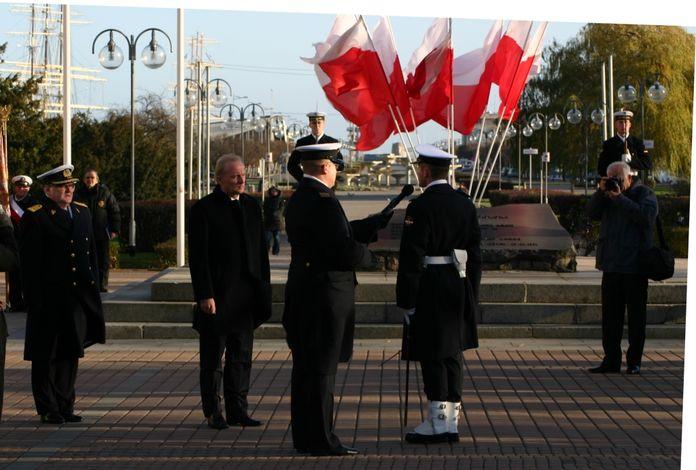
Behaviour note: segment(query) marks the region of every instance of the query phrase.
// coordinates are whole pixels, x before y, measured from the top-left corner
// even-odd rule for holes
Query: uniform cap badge
[[[72,175],[71,169],[67,168],[65,169],[64,169],[62,173],[65,178],[70,178]]]

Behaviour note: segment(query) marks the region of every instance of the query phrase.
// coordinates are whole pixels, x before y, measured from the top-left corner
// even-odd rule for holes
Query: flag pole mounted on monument
[[[500,116],[501,120],[505,118],[506,111],[510,100],[513,99],[515,106],[507,120],[507,124],[505,130],[500,139],[499,145],[492,163],[482,191],[480,192],[479,207],[481,202],[489,181],[496,162],[500,156],[505,137],[514,118],[515,113],[517,110],[517,104],[527,83],[528,77],[540,56],[540,50],[548,24],[548,22],[543,22],[538,28],[528,44],[529,34],[524,48],[522,56],[517,66],[503,103],[502,112]],[[529,63],[529,67],[521,65],[525,62],[525,56]],[[519,86],[519,91],[515,90],[515,86],[521,81],[523,82]],[[533,49],[533,54],[529,55],[530,50]]]

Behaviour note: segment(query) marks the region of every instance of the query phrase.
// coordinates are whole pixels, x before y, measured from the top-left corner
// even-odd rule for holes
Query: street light
[[[529,124],[533,130],[539,130],[544,126],[545,144],[545,150],[542,155],[541,174],[540,178],[541,188],[540,201],[541,203],[548,202],[548,168],[550,160],[550,154],[548,150],[548,129],[557,130],[561,127],[564,117],[556,112],[551,115],[548,115],[540,112],[536,112],[531,115]],[[544,180],[546,181],[545,188],[545,192],[544,189]]]
[[[190,126],[189,161],[189,199],[193,199],[193,109],[194,105],[197,109],[198,119],[197,125],[198,129],[197,162],[198,160],[198,179],[200,183],[201,163],[201,111],[200,104],[205,94],[204,90],[198,81],[187,78],[185,80],[186,85],[185,92],[185,103],[189,108]],[[201,190],[199,183],[197,186],[197,192],[199,199]],[[195,84],[195,88],[191,87]]]
[[[232,95],[232,88],[226,80],[218,78],[207,80],[205,94],[206,120],[206,166],[205,170],[206,180],[205,178],[206,194],[210,193],[210,165],[211,161],[210,148],[210,107],[211,103],[215,107],[220,108],[225,105],[229,96]],[[224,83],[227,87],[229,91],[229,95],[225,94],[220,88],[220,83]],[[215,84],[215,88],[212,94],[210,90],[212,84]],[[206,79],[208,76],[209,70],[206,66]]]
[[[588,195],[589,175],[589,129],[592,124],[600,125],[604,122],[605,116],[604,112],[597,103],[584,106],[581,100],[573,94],[569,99],[565,109],[567,109],[566,115],[567,121],[574,125],[580,124],[584,117],[585,127],[585,154],[584,158],[585,162],[585,195]]]
[[[650,101],[656,104],[662,103],[666,98],[668,94],[668,89],[659,82],[660,77],[660,73],[654,73],[640,81],[638,90],[627,81],[617,91],[619,101],[623,104],[628,104],[640,100],[641,114],[640,118],[641,126],[641,138],[645,140],[644,121],[644,98],[646,94]],[[651,81],[653,85],[648,85]]]
[[[262,181],[261,185],[262,201],[265,201],[265,186],[267,167],[267,163],[272,163],[271,140],[271,134],[278,140],[285,139],[287,145],[287,130],[285,124],[284,116],[280,114],[271,114],[262,116],[265,123],[265,130],[267,141],[267,153],[260,163]]]
[[[236,109],[239,115],[242,151],[242,159],[245,160],[244,122],[248,120],[251,124],[252,130],[256,129],[261,120],[257,115],[256,108],[260,109],[261,115],[265,114],[263,107],[258,103],[250,103],[243,107],[238,106],[232,103],[221,106],[219,117],[223,118],[223,113],[226,108],[230,108],[225,121],[228,127],[232,127],[234,123],[233,112]],[[246,115],[248,109],[251,109],[251,119],[246,119],[245,115]]]
[[[105,33],[109,33],[109,42],[99,51],[98,58],[100,63],[105,69],[113,70],[119,67],[124,61],[123,51],[117,46],[114,40],[114,33],[121,34],[128,44],[128,57],[131,65],[130,70],[130,109],[131,131],[131,204],[129,242],[129,252],[134,256],[136,241],[135,208],[135,118],[134,114],[135,96],[135,66],[137,41],[146,33],[151,32],[150,40],[141,53],[141,59],[148,68],[155,69],[160,68],[166,62],[166,54],[155,38],[156,31],[162,34],[168,39],[171,54],[173,50],[171,39],[163,30],[156,28],[148,28],[139,33],[136,37],[132,35],[128,36],[118,29],[111,28],[101,31],[95,38],[92,45],[92,54],[95,54],[95,46],[98,38]]]

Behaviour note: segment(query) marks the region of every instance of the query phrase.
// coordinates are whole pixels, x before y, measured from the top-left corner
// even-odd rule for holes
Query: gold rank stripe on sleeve
[[[87,205],[81,202],[77,201],[73,201],[73,203],[81,207],[86,207],[84,208],[88,207]]]
[[[36,212],[37,211],[43,207],[42,204],[37,204],[28,208],[28,210],[32,212]]]

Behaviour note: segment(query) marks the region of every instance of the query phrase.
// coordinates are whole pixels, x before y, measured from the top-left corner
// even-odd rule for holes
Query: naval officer
[[[295,148],[289,157],[287,165],[289,173],[298,181],[302,178],[303,172],[300,163],[301,158],[298,148],[303,146],[317,144],[337,143],[338,140],[324,133],[326,117],[325,113],[318,111],[307,113],[311,133],[308,135],[297,140],[295,144]],[[344,159],[338,150],[336,158],[342,161]]]

